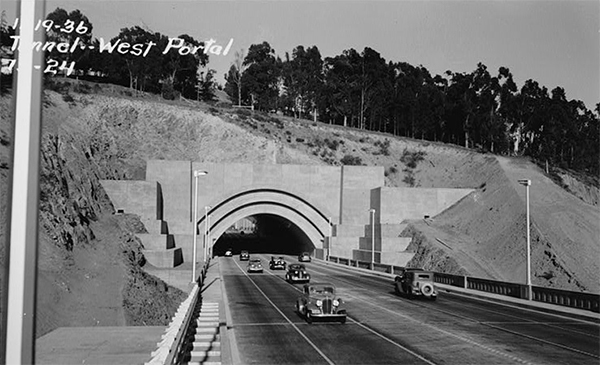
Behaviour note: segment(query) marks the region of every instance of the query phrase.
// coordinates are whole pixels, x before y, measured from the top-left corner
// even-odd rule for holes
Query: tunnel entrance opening
[[[297,255],[303,252],[308,252],[312,254],[315,249],[315,245],[303,231],[295,224],[289,220],[280,216],[271,214],[257,214],[243,219],[237,222],[221,235],[215,243],[213,250],[214,255],[221,256],[229,249],[232,249],[234,255],[239,253],[242,250],[247,250],[251,253],[278,254]],[[247,222],[252,222],[253,227],[251,227]],[[245,230],[241,230],[240,227],[245,227]]]

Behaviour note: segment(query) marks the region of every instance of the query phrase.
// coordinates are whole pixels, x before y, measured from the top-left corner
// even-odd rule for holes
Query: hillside
[[[531,191],[534,284],[565,289],[598,292],[600,269],[594,258],[600,257],[597,188],[572,180],[564,183],[572,192],[566,191],[529,161],[482,154],[459,147],[348,129],[314,122],[187,101],[167,102],[146,94],[135,98],[127,89],[106,85],[64,83],[45,92],[44,121],[40,256],[39,262],[41,289],[38,296],[38,335],[64,325],[115,325],[159,323],[169,317],[182,294],[143,272],[140,245],[132,234],[144,229],[135,217],[113,215],[112,207],[99,183],[99,179],[144,179],[145,159],[161,159],[270,164],[335,164],[348,163],[385,166],[386,186],[447,187],[475,188],[475,192],[432,220],[412,222],[405,233],[419,237],[411,247],[418,253],[410,264],[487,278],[523,282],[525,268],[525,190],[515,179],[526,177],[534,181]],[[0,170],[1,198],[5,200],[9,138],[8,120],[10,100],[4,96],[1,100],[2,140],[0,147]],[[151,307],[144,307],[150,294],[156,297]]]

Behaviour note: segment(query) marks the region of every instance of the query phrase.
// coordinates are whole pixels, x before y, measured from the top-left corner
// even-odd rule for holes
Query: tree
[[[215,93],[216,85],[214,76],[216,72],[214,69],[208,69],[204,68],[199,70],[198,82],[196,86],[197,92],[197,99],[204,101],[211,101],[215,100]]]
[[[284,96],[287,100],[288,107],[296,117],[306,117],[310,109],[313,115],[313,120],[316,120],[316,116],[317,100],[322,88],[323,82],[323,62],[319,51],[316,45],[305,50],[303,46],[299,45],[294,49],[291,58],[286,52],[286,59],[282,67],[282,77],[285,90]]]
[[[66,43],[70,45],[74,45],[76,41],[80,46],[74,48],[74,52],[62,53],[54,47],[49,51],[47,51],[45,56],[47,61],[51,59],[60,62],[76,62],[75,69],[79,70],[85,73],[89,66],[89,60],[81,61],[90,56],[90,47],[92,44],[92,34],[93,28],[92,24],[86,16],[79,10],[74,10],[69,13],[64,9],[60,8],[56,8],[53,12],[49,13],[46,20],[51,22],[46,23],[46,32],[47,42]]]
[[[247,68],[242,75],[242,83],[245,84],[250,95],[252,106],[256,105],[259,110],[270,110],[277,109],[277,101],[279,94],[279,81],[281,65],[281,60],[275,57],[275,52],[271,47],[268,42],[262,42],[264,43],[251,45],[243,63]]]
[[[208,62],[208,55],[203,52],[198,52],[181,55],[178,49],[173,48],[167,53],[162,55],[163,75],[162,81],[163,85],[167,84],[171,84],[173,89],[179,91],[185,98],[196,98],[196,93],[197,85],[199,81],[199,69],[204,68]],[[176,38],[182,39],[182,47],[187,47],[192,48],[203,46],[203,42],[199,42],[187,34],[183,34]],[[168,38],[165,36],[161,36],[161,40],[159,44],[159,49],[163,49],[167,46]]]

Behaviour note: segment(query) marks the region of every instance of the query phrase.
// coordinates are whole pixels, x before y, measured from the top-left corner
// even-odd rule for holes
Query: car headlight
[[[339,306],[340,302],[336,299],[334,300],[333,301],[333,306]]]
[[[322,301],[321,300],[317,300],[316,303],[317,306],[320,307],[322,306]]]

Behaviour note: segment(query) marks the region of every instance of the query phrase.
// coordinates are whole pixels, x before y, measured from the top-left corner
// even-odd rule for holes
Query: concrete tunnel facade
[[[399,236],[405,227],[404,220],[434,216],[470,193],[473,189],[392,188],[384,186],[384,170],[382,166],[351,166],[226,164],[183,161],[149,160],[147,164],[145,181],[125,181],[103,180],[102,184],[117,212],[138,214],[149,232],[137,235],[143,243],[146,260],[158,267],[173,267],[192,260],[194,225],[198,233],[198,247],[202,247],[203,232],[206,228],[205,212],[210,215],[211,244],[238,220],[251,216],[267,214],[284,218],[298,227],[314,245],[313,255],[319,258],[329,255],[369,261],[371,256],[371,245],[375,244],[376,262],[403,265],[413,255],[405,250],[411,239]],[[208,173],[195,178],[193,172],[197,170]],[[200,248],[198,260],[203,260]],[[375,209],[374,217],[368,212]],[[371,231],[375,231],[375,238],[371,237]],[[195,212],[198,219],[194,223]]]

